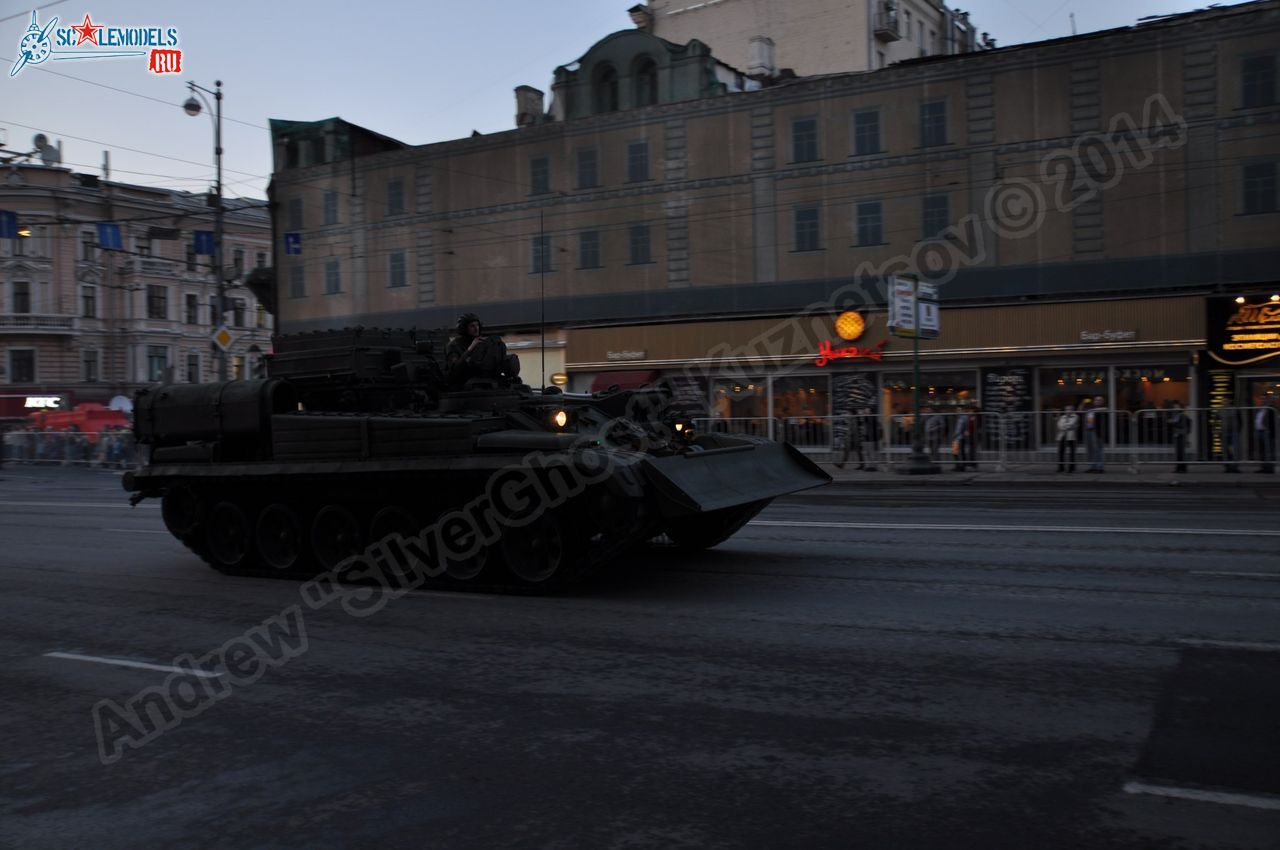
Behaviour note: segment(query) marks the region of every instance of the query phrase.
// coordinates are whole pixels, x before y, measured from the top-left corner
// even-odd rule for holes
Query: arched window
[[[618,107],[618,75],[616,69],[607,62],[596,67],[594,75],[594,112],[599,113],[617,111]]]
[[[633,75],[634,83],[634,102],[636,107],[642,107],[656,104],[658,100],[658,83],[657,64],[653,59],[647,56],[642,56],[635,62]]]

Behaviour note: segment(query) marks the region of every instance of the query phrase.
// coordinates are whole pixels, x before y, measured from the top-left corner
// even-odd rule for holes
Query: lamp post
[[[221,80],[215,82],[215,90],[209,90],[189,81],[188,86],[191,95],[182,106],[187,115],[196,116],[201,112],[203,103],[205,108],[209,106],[206,94],[214,98],[215,106],[210,116],[214,123],[216,179],[215,199],[214,248],[213,258],[218,299],[218,315],[213,322],[215,332],[222,323],[226,312],[226,289],[223,274],[223,243],[224,213],[222,183],[222,158],[223,150],[221,142],[222,112],[222,101]],[[219,345],[218,378],[222,383],[228,380],[228,352]]]

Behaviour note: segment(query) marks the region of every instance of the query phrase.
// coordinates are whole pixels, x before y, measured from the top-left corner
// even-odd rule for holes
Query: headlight
[[[552,420],[557,428],[563,428],[567,425],[569,417],[565,410],[557,410],[552,417]]]

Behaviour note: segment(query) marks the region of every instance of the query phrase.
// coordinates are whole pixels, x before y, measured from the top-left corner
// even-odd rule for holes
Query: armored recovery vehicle
[[[731,536],[776,496],[825,484],[831,479],[792,446],[758,438],[695,432],[688,411],[664,388],[569,394],[550,387],[539,392],[519,382],[500,338],[487,337],[478,361],[491,363],[485,377],[452,383],[443,370],[447,333],[352,329],[275,337],[266,380],[162,386],[141,391],[135,402],[135,436],[148,450],[148,462],[123,478],[134,502],[159,497],[167,530],[214,568],[225,573],[311,576],[340,566],[381,542],[395,541],[397,556],[411,553],[428,586],[526,590],[558,587],[580,579],[622,552],[661,536],[681,547],[710,547]]]

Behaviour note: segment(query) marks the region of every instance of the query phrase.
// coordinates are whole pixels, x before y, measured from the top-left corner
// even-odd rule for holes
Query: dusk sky
[[[114,180],[198,191],[211,185],[214,171],[212,122],[205,116],[188,117],[181,109],[189,79],[209,88],[220,78],[224,89],[224,170],[228,196],[263,198],[271,169],[267,119],[315,120],[336,116],[413,145],[511,129],[514,125],[513,87],[527,83],[548,92],[553,68],[573,62],[604,35],[633,26],[626,11],[636,0],[557,0],[551,3],[474,0],[468,3],[394,2],[161,3],[65,0],[39,6],[42,27],[57,15],[59,28],[82,24],[86,15],[106,27],[177,27],[184,67],[177,76],[148,73],[145,57],[44,62],[0,78],[0,128],[6,153],[30,151],[37,131],[62,142],[64,164],[77,171],[100,174],[104,150],[109,150]],[[1072,12],[1079,33],[1128,25],[1145,16],[1186,12],[1208,4],[1170,0],[969,0],[955,4],[971,12],[971,20],[1002,46],[1070,35]],[[0,64],[11,70],[31,18],[31,7],[0,1]]]

